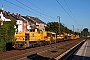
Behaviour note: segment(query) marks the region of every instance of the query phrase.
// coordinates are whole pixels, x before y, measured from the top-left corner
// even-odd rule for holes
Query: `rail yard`
[[[55,59],[58,60],[59,59],[63,56],[63,52],[64,53],[69,50],[73,47],[78,44],[84,40],[85,41],[84,39],[86,38],[78,38],[80,39],[72,40],[64,41],[57,43],[48,45],[42,46],[31,48],[26,49],[22,50],[13,50],[0,53],[0,60],[13,60],[11,59],[16,60],[38,60],[36,59],[40,60],[44,60]],[[61,54],[62,56],[60,56]]]

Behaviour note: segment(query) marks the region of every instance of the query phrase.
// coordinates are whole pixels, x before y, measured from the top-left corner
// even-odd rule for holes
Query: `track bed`
[[[29,59],[33,60],[37,60],[36,59],[40,60],[44,60],[53,59],[57,57],[66,51],[74,46],[79,43],[84,39],[82,37],[81,39],[73,40],[65,41],[53,44],[43,46],[32,48],[27,49],[23,50],[13,50],[0,53],[0,60],[31,60]]]

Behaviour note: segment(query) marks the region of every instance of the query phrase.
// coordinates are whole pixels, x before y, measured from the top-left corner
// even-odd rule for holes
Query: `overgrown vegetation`
[[[0,52],[6,51],[6,43],[8,43],[12,42],[12,41],[14,38],[15,30],[14,25],[16,25],[16,21],[14,19],[13,21],[3,22],[3,25],[0,24]]]

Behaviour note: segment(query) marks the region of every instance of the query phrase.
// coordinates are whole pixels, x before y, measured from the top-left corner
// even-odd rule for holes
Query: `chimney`
[[[13,18],[15,15],[13,12],[12,14]]]
[[[6,17],[7,14],[5,10],[3,13]]]
[[[17,12],[16,14],[16,18],[20,17],[19,16]]]
[[[21,15],[19,13],[19,19],[21,19]]]
[[[36,20],[38,20],[37,16],[35,19]]]
[[[26,19],[30,17],[28,16],[27,14]]]
[[[8,15],[9,17],[10,13],[8,10]]]

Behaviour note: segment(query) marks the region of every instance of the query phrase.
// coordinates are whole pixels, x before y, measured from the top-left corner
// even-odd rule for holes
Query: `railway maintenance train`
[[[79,37],[79,35],[70,34],[64,33],[57,35],[57,39],[58,41],[61,40],[59,41],[64,40],[72,40],[80,38]]]
[[[24,49],[28,47],[34,47],[36,45],[41,46],[39,45],[44,45],[48,44],[55,43],[62,39],[62,40],[71,39],[76,39],[80,37],[78,35],[76,36],[72,34],[70,34],[70,35],[65,33],[60,35],[57,35],[57,37],[56,37],[56,33],[47,31],[41,32],[43,31],[39,31],[36,29],[33,30],[25,32],[19,32],[19,33],[15,35],[15,38],[13,42],[13,47],[16,49]]]
[[[14,38],[13,44],[14,46],[13,47],[17,49],[25,48],[30,47],[34,47],[36,45],[43,45],[51,43],[55,43],[56,41],[56,33],[47,31],[42,32],[38,31],[37,30],[36,28],[35,30],[26,32],[19,32],[19,33],[15,35],[15,40]]]

